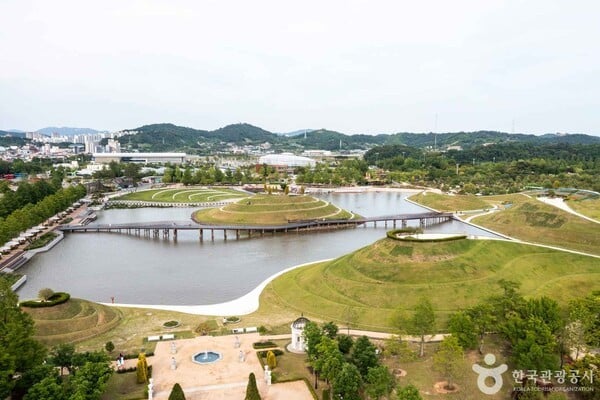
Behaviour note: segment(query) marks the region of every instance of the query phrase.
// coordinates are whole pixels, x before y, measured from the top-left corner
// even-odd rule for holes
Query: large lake
[[[215,241],[199,241],[197,232],[179,231],[177,242],[160,238],[147,238],[114,233],[69,234],[49,252],[37,255],[18,271],[28,276],[28,281],[18,292],[21,299],[35,298],[41,288],[49,287],[56,291],[67,291],[73,296],[101,302],[110,302],[112,296],[119,303],[177,305],[197,305],[218,303],[234,299],[247,293],[268,277],[286,268],[303,263],[337,257],[365,246],[384,237],[386,230],[381,222],[377,228],[373,226],[326,232],[291,233],[237,240],[231,234],[226,242],[215,232]],[[316,195],[341,207],[364,216],[373,216],[427,211],[404,200],[411,193],[383,191],[359,193],[333,193]],[[140,222],[172,220],[189,220],[193,208],[143,208],[130,210],[105,210],[98,213],[98,223]],[[451,221],[427,228],[427,232],[465,233],[483,236],[495,236],[489,233],[458,221]]]

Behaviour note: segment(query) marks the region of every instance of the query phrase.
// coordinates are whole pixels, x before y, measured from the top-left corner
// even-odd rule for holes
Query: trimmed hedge
[[[407,227],[407,228],[396,229],[392,230],[386,232],[387,237],[391,239],[397,240],[401,240],[395,236],[403,233],[410,234],[423,233],[423,230],[418,228],[411,227]]]
[[[466,239],[468,235],[459,235],[455,236],[443,238],[433,239],[422,239],[407,237],[400,238],[396,238],[396,240],[411,242],[444,242],[458,240]]]
[[[257,354],[260,358],[266,358],[267,356],[268,351],[269,351],[273,352],[275,356],[280,356],[284,354],[284,353],[282,350],[278,349],[275,349],[271,350],[266,350],[258,351]]]
[[[51,307],[57,305],[62,304],[66,302],[70,299],[70,294],[65,292],[57,292],[50,296],[48,300],[44,302],[40,301],[25,301],[20,303],[20,306],[24,307],[35,308]]]
[[[278,347],[276,346],[278,345],[271,341],[266,341],[262,342],[257,342],[253,343],[253,348],[256,349],[261,349],[273,347]]]

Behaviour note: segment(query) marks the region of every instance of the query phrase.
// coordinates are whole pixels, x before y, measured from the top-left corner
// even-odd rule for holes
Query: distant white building
[[[312,168],[316,165],[316,161],[311,158],[293,155],[292,153],[283,153],[279,154],[271,154],[260,157],[257,163],[261,165],[265,164],[270,166],[283,167],[289,168],[292,167],[308,167]]]
[[[186,158],[186,153],[93,153],[94,162],[104,164],[109,163],[112,161],[134,163],[164,163],[181,164],[185,162]]]

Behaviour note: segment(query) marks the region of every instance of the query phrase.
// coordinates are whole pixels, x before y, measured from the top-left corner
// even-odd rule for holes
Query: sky
[[[0,128],[31,131],[47,126],[85,127],[113,131],[164,122],[208,130],[243,121],[274,132],[324,128],[351,134],[493,130],[536,134],[562,132],[600,135],[600,2],[591,1],[498,1],[494,0],[386,1],[178,0],[162,1],[60,1],[0,0]]]

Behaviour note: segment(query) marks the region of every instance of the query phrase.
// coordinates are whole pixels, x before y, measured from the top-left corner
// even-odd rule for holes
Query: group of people
[[[124,368],[124,357],[122,353],[119,353],[119,356],[118,356],[116,361],[117,365],[117,369],[121,369]]]

